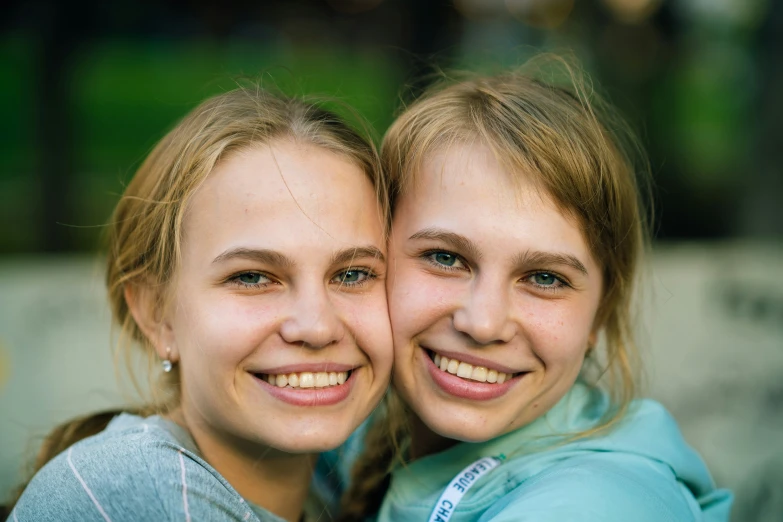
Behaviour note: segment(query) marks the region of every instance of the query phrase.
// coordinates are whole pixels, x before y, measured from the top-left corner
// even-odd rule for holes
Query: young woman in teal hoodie
[[[385,136],[381,155],[392,184],[393,221],[387,287],[395,351],[394,390],[378,423],[371,427],[342,507],[344,520],[412,521],[639,522],[728,521],[731,494],[715,487],[700,457],[686,445],[672,417],[656,402],[636,399],[638,385],[631,304],[638,271],[648,241],[643,196],[649,167],[627,128],[563,60],[540,58],[517,72],[440,83],[406,109]]]

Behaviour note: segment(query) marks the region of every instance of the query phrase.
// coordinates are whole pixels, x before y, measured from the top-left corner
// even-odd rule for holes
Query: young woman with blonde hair
[[[309,489],[317,453],[339,446],[364,421],[386,391],[392,362],[391,339],[384,283],[387,217],[385,185],[374,146],[335,115],[313,103],[278,97],[254,87],[220,94],[197,107],[154,148],[125,191],[111,221],[106,280],[113,313],[127,344],[137,344],[157,362],[165,379],[153,403],[136,414],[92,416],[63,426],[50,436],[39,460],[40,469],[23,492],[9,518],[15,521],[262,520],[267,521],[329,519],[311,500]]]
[[[635,399],[637,383],[633,336],[632,296],[647,237],[642,196],[647,167],[627,129],[563,60],[542,57],[515,72],[440,83],[405,110],[385,136],[381,156],[391,181],[393,213],[387,288],[395,351],[393,382],[396,393],[389,397],[385,416],[371,428],[343,505],[343,520],[409,521],[552,521],[639,522],[728,520],[731,495],[715,488],[701,458],[685,444],[672,417],[656,402]]]

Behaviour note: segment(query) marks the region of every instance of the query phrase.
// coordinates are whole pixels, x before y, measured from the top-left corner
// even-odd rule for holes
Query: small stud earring
[[[166,349],[167,357],[166,359],[162,361],[162,365],[163,371],[167,373],[171,372],[173,365],[169,358],[171,350],[169,346]]]

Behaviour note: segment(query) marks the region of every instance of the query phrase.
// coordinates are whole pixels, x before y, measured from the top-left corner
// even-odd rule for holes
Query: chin
[[[502,434],[502,430],[500,426],[493,426],[485,425],[477,428],[477,422],[471,422],[470,418],[466,418],[462,415],[460,422],[455,422],[455,416],[442,415],[442,412],[429,418],[426,414],[420,415],[420,419],[435,433],[443,437],[463,442],[476,443],[484,442],[492,439]]]
[[[301,436],[292,436],[284,437],[272,444],[278,451],[293,454],[301,454],[318,453],[335,449],[345,442],[349,434],[344,437],[328,434],[327,429],[318,433]]]
[[[282,438],[282,444],[291,448],[292,452],[300,453],[311,452],[320,452],[332,450],[346,442],[358,425],[353,416],[337,415],[327,415],[315,421],[311,420],[305,424],[298,424],[293,422],[286,426],[280,434]]]

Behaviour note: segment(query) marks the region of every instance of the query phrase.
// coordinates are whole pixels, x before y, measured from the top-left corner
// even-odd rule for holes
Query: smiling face
[[[595,339],[594,321],[602,293],[601,270],[591,255],[578,225],[529,182],[514,182],[486,146],[466,145],[449,148],[447,154],[435,154],[425,162],[414,183],[396,204],[390,248],[389,308],[394,338],[394,386],[428,428],[441,436],[466,441],[485,441],[525,425],[546,412],[566,393],[578,377],[587,348]]]
[[[192,198],[185,217],[181,260],[165,319],[166,341],[180,367],[182,383],[182,410],[190,430],[204,438],[292,452],[311,452],[337,447],[370,413],[386,390],[392,362],[391,337],[384,284],[385,268],[383,227],[374,190],[366,175],[346,158],[312,146],[279,141],[233,154],[219,164]]]

